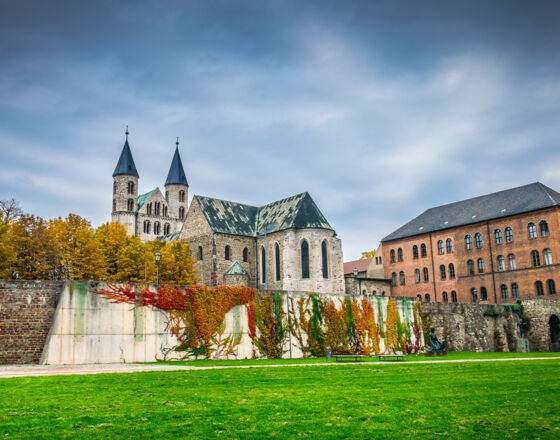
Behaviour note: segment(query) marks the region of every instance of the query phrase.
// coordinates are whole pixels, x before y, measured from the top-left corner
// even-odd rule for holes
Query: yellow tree
[[[12,263],[12,272],[14,277],[20,279],[59,279],[62,275],[57,269],[59,265],[55,250],[54,241],[54,237],[48,226],[47,222],[41,218],[31,215],[21,215],[21,216],[10,224],[10,231],[12,244],[15,255],[15,258]]]
[[[386,351],[395,351],[399,349],[398,340],[397,312],[396,304],[393,298],[391,297],[388,302],[387,307],[387,312],[385,338],[385,347]]]
[[[366,251],[361,253],[361,255],[360,259],[362,259],[373,258],[375,254],[376,251],[374,250],[370,251]]]
[[[126,240],[126,245],[118,252],[117,261],[118,272],[115,277],[118,282],[143,282],[145,278],[145,269],[148,258],[147,246],[141,241],[139,237],[132,236],[128,236]]]
[[[105,272],[105,263],[98,244],[94,237],[94,231],[89,222],[76,214],[69,214],[66,219],[58,218],[49,222],[49,227],[52,231],[55,238],[55,247],[57,256],[60,260],[61,266],[66,278],[75,279],[88,279],[92,277],[95,279],[102,279]]]
[[[0,278],[4,279],[11,278],[11,267],[12,263],[15,259],[15,254],[12,241],[12,237],[10,233],[9,227],[9,223],[6,221],[0,221]]]
[[[103,225],[98,228],[95,234],[95,240],[97,241],[100,251],[105,263],[105,277],[110,281],[119,281],[117,277],[119,254],[120,250],[126,246],[127,242],[127,234],[126,229],[121,223],[111,222]]]
[[[160,249],[161,256],[159,278],[160,283],[164,283],[186,285],[191,285],[195,284],[199,281],[195,276],[194,262],[189,245],[181,241],[177,240],[166,244]]]

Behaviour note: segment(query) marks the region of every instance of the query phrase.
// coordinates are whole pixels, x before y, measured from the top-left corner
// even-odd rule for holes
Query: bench
[[[398,351],[393,354],[381,354],[377,355],[378,359],[381,360],[385,360],[389,359],[394,358],[394,360],[399,361],[399,360],[404,361],[405,356],[403,352],[399,351]]]
[[[362,361],[365,356],[363,355],[340,355],[334,354],[333,356],[337,362],[340,360],[344,360],[349,359],[347,360],[354,359],[354,361]]]

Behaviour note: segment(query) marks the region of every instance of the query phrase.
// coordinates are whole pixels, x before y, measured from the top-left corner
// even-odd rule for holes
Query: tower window
[[[116,194],[116,188],[117,186],[115,180],[113,183],[113,194]]]
[[[134,183],[135,182],[129,181],[127,185],[127,188],[128,194],[134,194]]]
[[[180,219],[184,219],[185,217],[185,211],[184,207],[180,206],[182,207],[179,207],[179,217]]]
[[[309,279],[310,277],[309,266],[309,246],[306,240],[304,240],[301,245],[301,264],[302,278],[305,279]]]
[[[179,192],[179,202],[184,202],[185,200],[185,192],[186,191],[182,190],[180,191]]]
[[[127,210],[129,211],[133,211],[134,209],[134,200],[132,199],[128,199],[127,204]]]
[[[113,199],[113,211],[116,211],[116,199]]]

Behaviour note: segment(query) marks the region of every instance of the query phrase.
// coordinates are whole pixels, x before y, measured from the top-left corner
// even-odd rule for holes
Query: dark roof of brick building
[[[134,176],[139,177],[135,165],[128,142],[128,140],[126,140],[124,145],[118,162],[113,174],[113,177],[120,175],[130,175]]]
[[[180,156],[177,143],[177,145],[172,161],[165,184],[165,185],[174,184],[179,184],[188,185],[185,173]]]
[[[539,182],[469,199],[428,209],[423,213],[395,231],[383,238],[382,242],[390,241],[437,231],[515,215],[552,207],[560,205],[560,194]]]
[[[309,194],[305,192],[261,207],[256,207],[239,203],[194,195],[213,231],[228,234],[254,237],[258,235],[294,228],[316,228],[333,230]]]

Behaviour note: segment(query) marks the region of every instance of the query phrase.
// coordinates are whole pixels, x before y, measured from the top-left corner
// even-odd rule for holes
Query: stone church
[[[139,236],[144,242],[156,239],[168,240],[180,239],[189,244],[195,260],[195,268],[202,284],[214,287],[218,285],[246,286],[260,289],[325,293],[344,294],[345,290],[341,241],[309,194],[306,192],[259,207],[195,195],[189,208],[187,204],[188,185],[177,145],[165,185],[165,197],[158,188],[138,196],[138,175],[129,145],[127,130],[125,143],[113,175],[114,183],[112,220],[125,226],[129,234]]]

